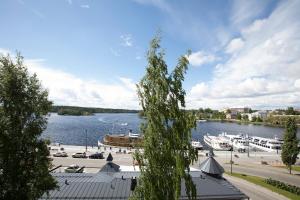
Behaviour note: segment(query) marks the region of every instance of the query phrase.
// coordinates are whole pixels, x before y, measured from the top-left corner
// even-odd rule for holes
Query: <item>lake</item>
[[[140,124],[142,120],[138,116],[138,114],[126,113],[101,113],[90,116],[63,116],[53,113],[49,116],[47,129],[43,132],[42,137],[49,139],[53,142],[70,145],[85,145],[86,141],[86,131],[87,133],[87,144],[97,146],[97,141],[102,138],[105,134],[112,133],[117,134],[124,133],[128,133],[129,129],[132,129],[134,133],[138,133]],[[198,139],[202,142],[204,134],[208,133],[212,135],[217,135],[223,132],[227,132],[229,134],[247,134],[251,136],[259,136],[272,138],[276,136],[282,139],[284,130],[281,128],[264,126],[248,124],[248,125],[243,124],[215,122],[197,122],[197,128],[191,132],[193,139]],[[298,130],[297,136],[300,138],[300,131]]]

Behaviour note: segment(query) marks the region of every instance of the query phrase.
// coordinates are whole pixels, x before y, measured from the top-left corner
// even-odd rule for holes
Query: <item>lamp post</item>
[[[86,141],[86,153],[87,151],[87,129],[85,129]]]
[[[233,165],[232,161],[233,163],[232,158],[232,152],[233,148],[231,146],[231,158],[230,165],[231,163],[231,167],[230,171],[231,169],[231,175],[232,173],[232,163]]]
[[[248,149],[247,155],[249,158],[250,154],[249,156],[250,149],[249,144],[250,143],[249,140],[249,138],[250,140],[249,135],[247,135],[247,139]]]

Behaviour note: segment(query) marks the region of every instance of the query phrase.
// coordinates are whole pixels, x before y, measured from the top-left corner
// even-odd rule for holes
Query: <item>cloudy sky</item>
[[[214,0],[196,1],[131,0],[126,1],[64,0],[50,0],[46,1],[30,0],[2,0],[0,4],[0,53],[14,55],[16,50],[21,52],[30,71],[36,72],[44,87],[48,89],[50,98],[57,105],[69,105],[95,107],[128,108],[139,108],[135,85],[144,75],[147,63],[145,56],[150,40],[159,29],[162,33],[162,45],[166,52],[166,60],[170,70],[175,66],[179,56],[191,49],[190,64],[184,84],[187,94],[186,100],[188,108],[210,107],[216,109],[248,106],[260,109],[265,109],[291,106],[300,107],[300,1],[253,0],[223,1]]]

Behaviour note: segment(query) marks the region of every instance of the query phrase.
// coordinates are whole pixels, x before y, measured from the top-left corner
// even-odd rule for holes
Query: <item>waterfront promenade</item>
[[[234,162],[233,167],[233,172],[241,173],[268,178],[268,177],[288,183],[293,185],[300,186],[300,172],[292,171],[292,175],[288,174],[288,171],[284,168],[274,166],[282,166],[280,154],[265,152],[250,152],[250,157],[247,156],[247,153],[241,153],[233,152],[232,157]],[[60,145],[60,147],[56,146],[52,146],[51,155],[56,152],[62,147],[69,156],[65,158],[53,157],[53,164],[56,166],[62,165],[63,166],[55,171],[58,172],[63,172],[64,168],[72,164],[77,164],[80,166],[85,166],[85,172],[96,173],[106,163],[106,159],[91,159],[72,158],[72,154],[78,152],[85,152],[85,146],[78,146]],[[228,177],[228,175],[224,175],[224,177],[231,181],[234,185],[253,199],[263,199],[261,193],[262,191],[267,192],[266,196],[269,199],[284,199],[283,197],[268,190],[262,188],[246,181],[243,181],[233,177]],[[99,150],[97,147],[88,147],[87,151],[87,155],[97,152],[104,152],[104,157],[106,158],[109,152],[111,152],[113,156],[113,162],[119,165],[128,166],[133,166],[132,152],[125,148],[121,148],[121,153],[119,153],[120,148],[106,148],[106,151],[102,146]],[[214,151],[216,160],[224,167],[225,171],[230,172],[230,165],[231,151]],[[209,151],[200,151],[198,162],[194,164],[190,167],[197,168],[199,164],[207,158],[205,154]],[[266,165],[262,164],[262,162],[268,163]],[[126,154],[122,152],[126,149]],[[256,190],[255,188],[261,188]]]

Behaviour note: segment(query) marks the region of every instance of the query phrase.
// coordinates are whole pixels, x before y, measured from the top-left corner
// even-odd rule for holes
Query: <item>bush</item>
[[[300,187],[299,187],[292,185],[287,184],[280,181],[274,180],[270,178],[266,179],[265,178],[264,182],[271,185],[286,191],[293,193],[293,194],[300,195]]]

